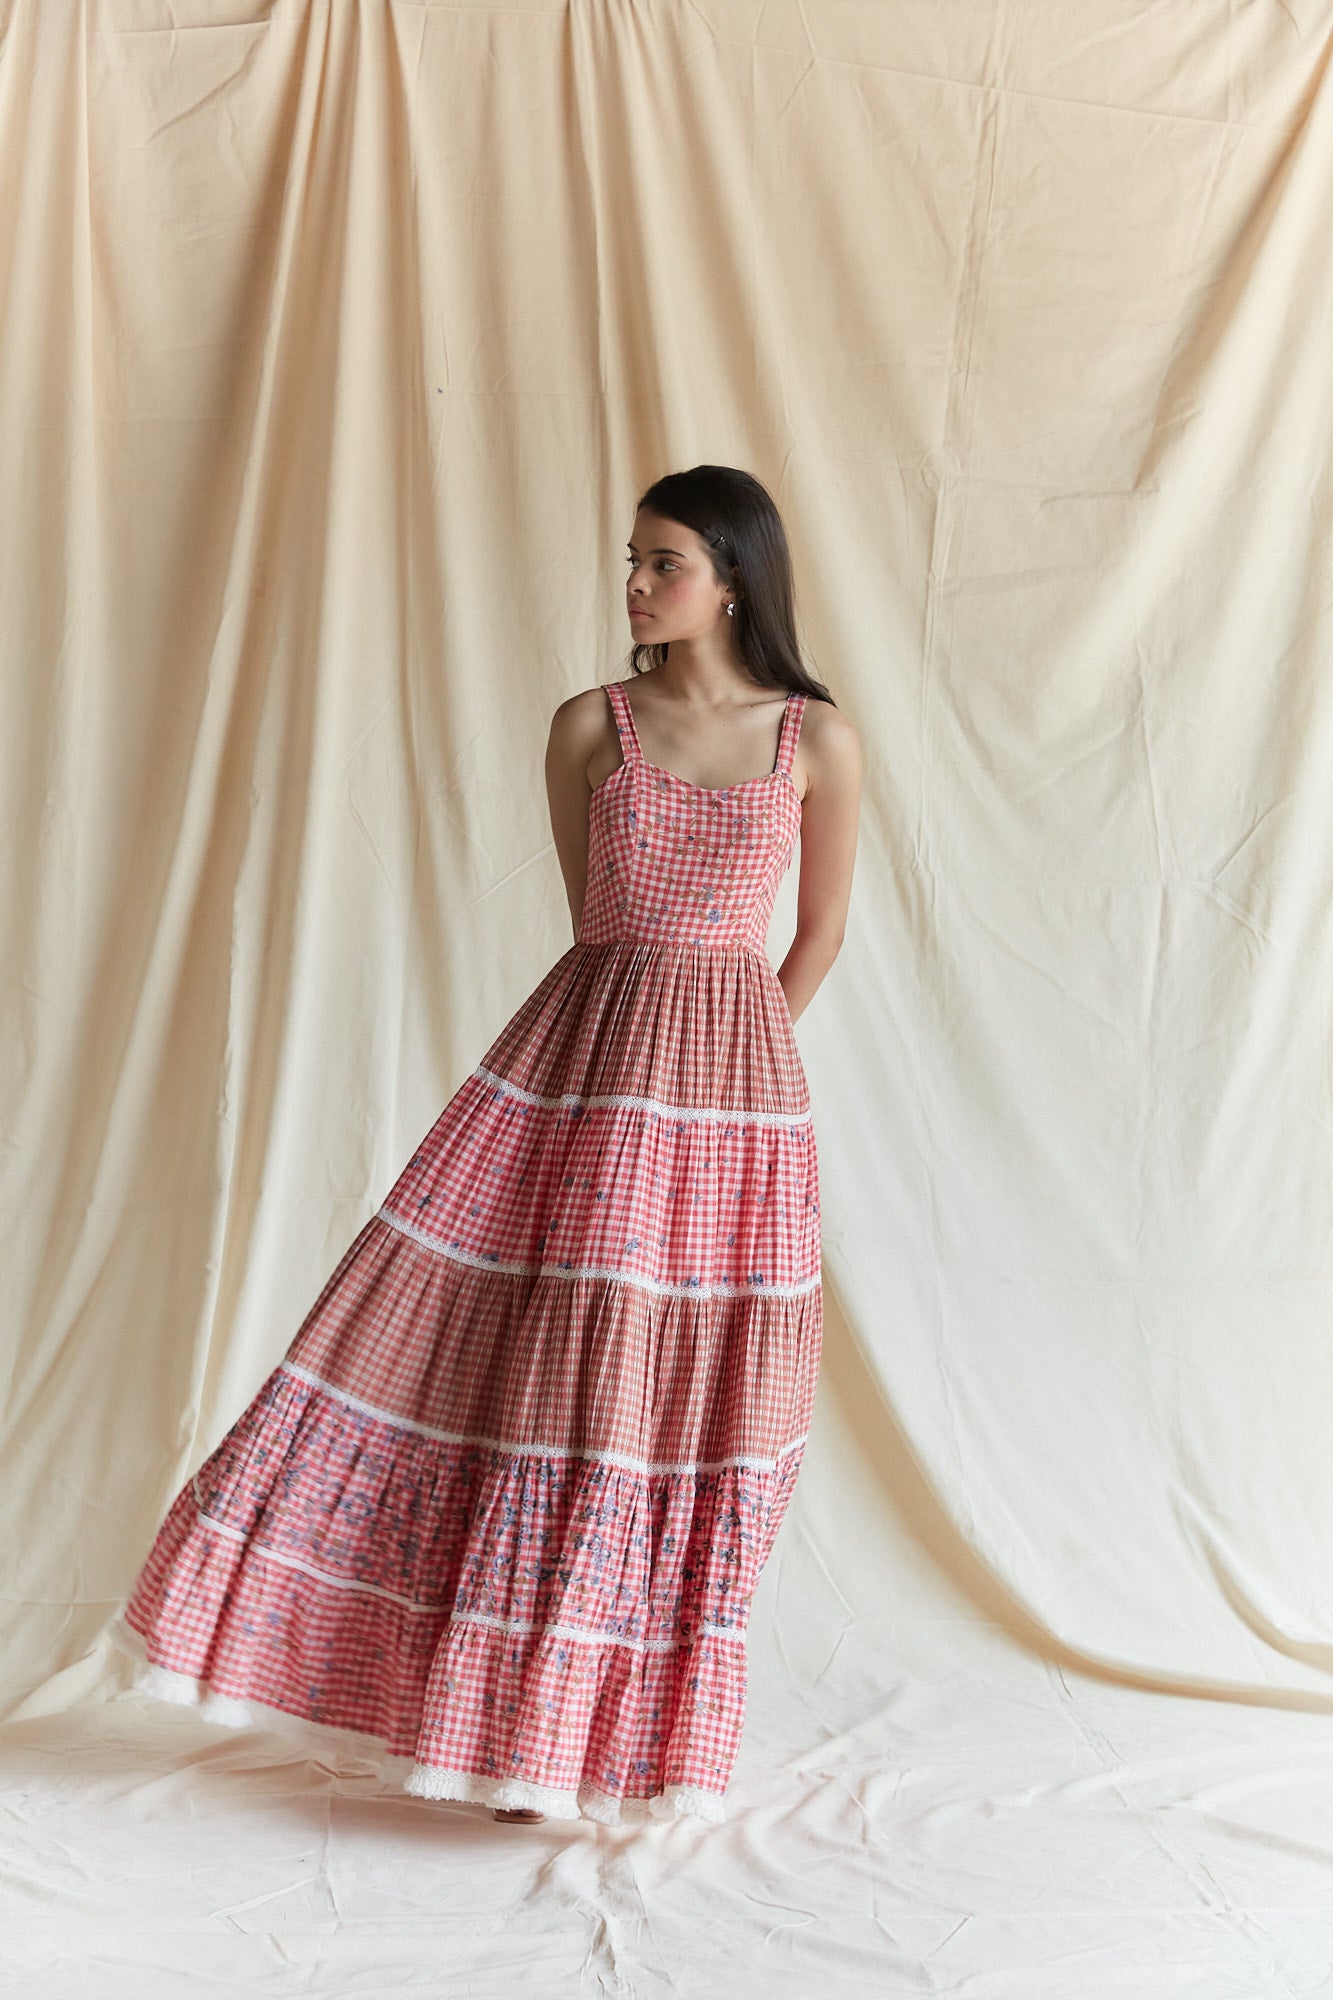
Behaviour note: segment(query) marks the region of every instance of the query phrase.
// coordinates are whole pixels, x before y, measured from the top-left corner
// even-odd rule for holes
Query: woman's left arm
[[[796,931],[792,943],[777,971],[793,1022],[797,1019],[824,979],[843,942],[857,843],[861,782],[861,755],[855,730],[841,711],[829,703],[811,698],[805,704],[793,777],[799,772],[806,780],[802,801]]]

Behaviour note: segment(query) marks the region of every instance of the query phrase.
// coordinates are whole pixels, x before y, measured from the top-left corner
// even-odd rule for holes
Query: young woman
[[[140,1659],[140,1686],[229,1722],[290,1715],[374,1737],[413,1795],[484,1803],[498,1818],[720,1818],[744,1720],[749,1603],[788,1504],[803,1455],[823,1335],[818,1180],[808,1087],[791,1026],[837,956],[851,887],[861,771],[855,734],[799,658],[787,541],[772,498],[744,471],[702,465],[657,481],[640,500],[627,555],[632,678],[575,694],[555,711],[545,762],[550,814],[576,935],[454,1095],[328,1280],[277,1368],[171,1507],[112,1630]],[[765,953],[766,928],[800,833],[797,933],[776,974]]]

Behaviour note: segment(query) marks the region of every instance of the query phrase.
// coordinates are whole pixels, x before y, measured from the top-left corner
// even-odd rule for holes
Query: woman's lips
[[[638,618],[651,617],[651,615],[642,609],[631,607],[628,614],[632,618]]]

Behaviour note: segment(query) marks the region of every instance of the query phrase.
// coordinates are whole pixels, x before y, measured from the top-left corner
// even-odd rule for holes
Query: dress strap
[[[638,739],[631,707],[621,682],[605,684],[620,742],[623,760],[627,763],[644,761]]]
[[[781,728],[774,773],[785,772],[789,774],[794,757],[805,703],[807,699],[805,693],[793,692],[787,696]]]

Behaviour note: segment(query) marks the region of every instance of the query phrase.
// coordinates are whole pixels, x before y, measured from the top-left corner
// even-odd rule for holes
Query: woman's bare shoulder
[[[859,739],[855,728],[845,713],[830,701],[808,697],[804,706],[795,762],[811,785],[817,784],[826,789],[858,788],[861,776],[861,755]]]
[[[591,732],[595,734],[602,726],[610,713],[604,684],[599,684],[572,693],[556,705],[551,718],[551,732],[553,737],[578,737]]]
[[[817,748],[835,760],[855,758],[859,747],[857,732],[845,712],[831,702],[816,698],[807,698],[802,715],[800,742]]]

